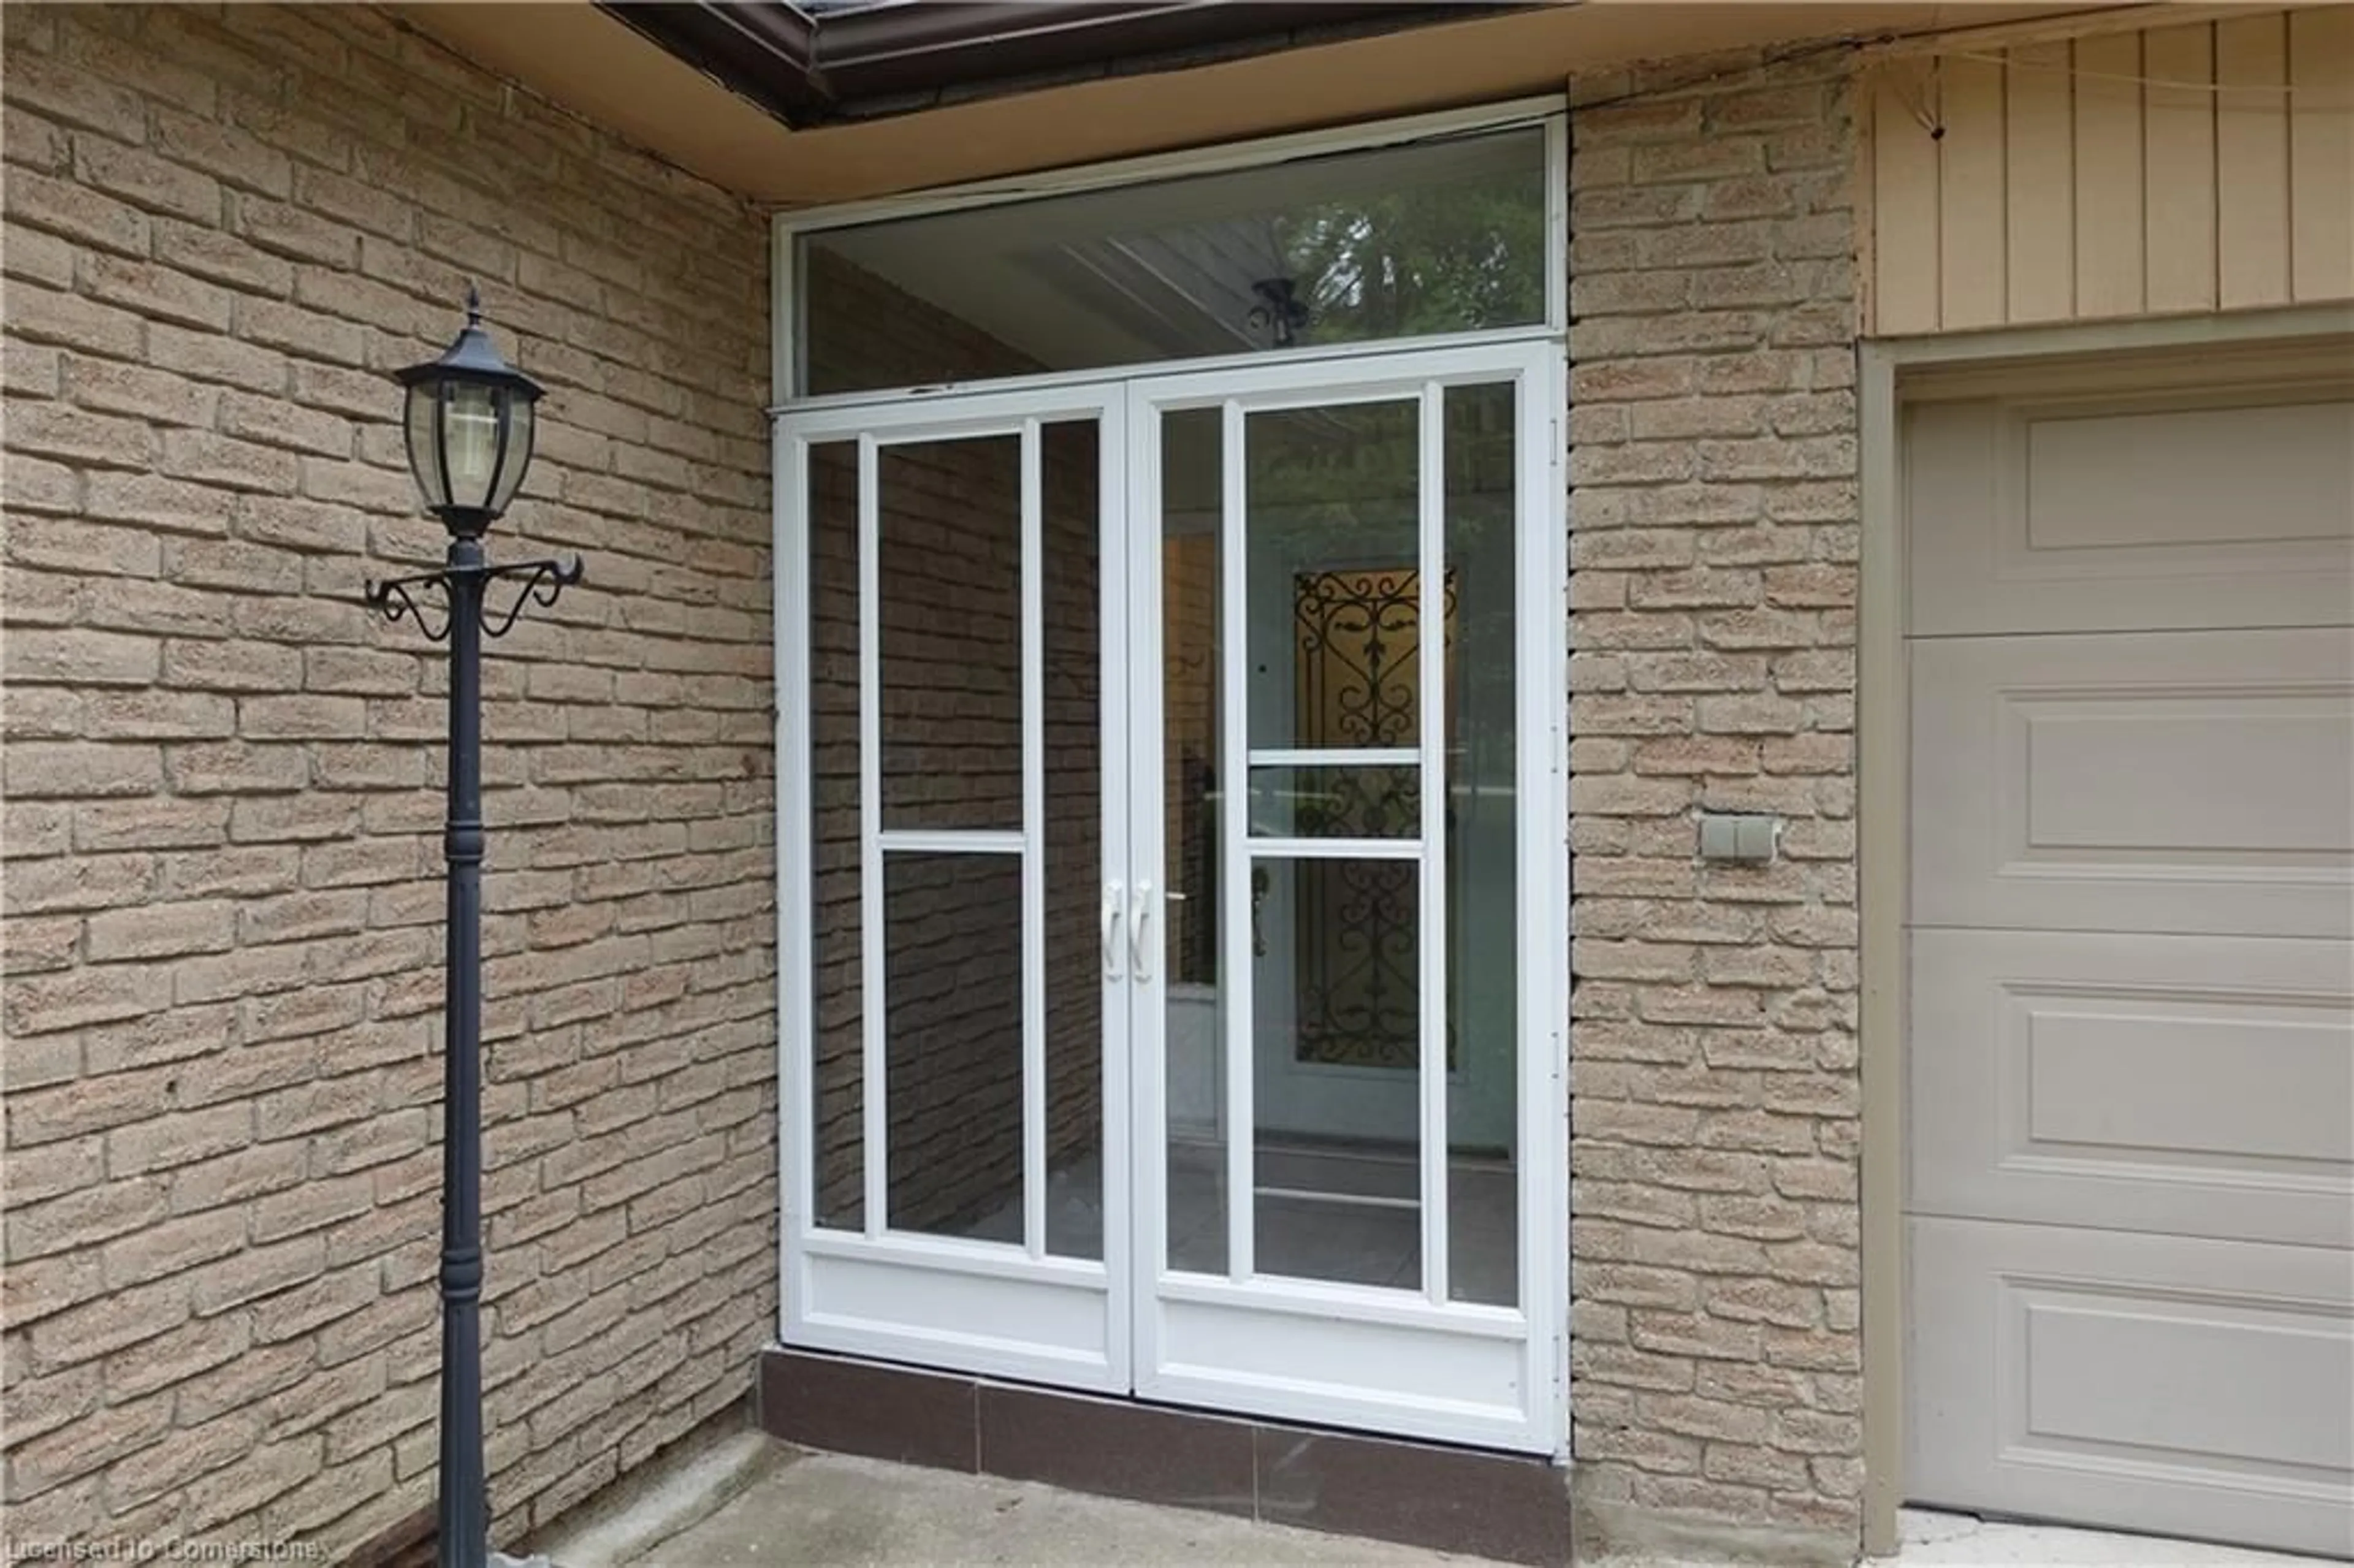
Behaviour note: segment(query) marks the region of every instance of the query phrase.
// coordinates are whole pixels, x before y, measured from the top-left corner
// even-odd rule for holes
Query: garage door
[[[2052,369],[1913,401],[1905,411],[1911,767],[1907,1228],[1910,1307],[1908,1492],[1923,1504],[2343,1554],[2354,1544],[2354,344],[2292,363]]]

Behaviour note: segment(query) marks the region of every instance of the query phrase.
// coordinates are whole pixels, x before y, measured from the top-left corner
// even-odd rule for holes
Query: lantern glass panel
[[[447,504],[449,498],[442,481],[436,415],[439,383],[429,381],[413,384],[407,388],[404,435],[411,475],[428,510]]]
[[[499,392],[491,387],[461,382],[449,387],[443,412],[442,436],[451,504],[474,508],[488,506],[499,461]]]
[[[494,513],[503,513],[513,501],[531,461],[535,434],[535,398],[511,389],[502,394],[510,427],[504,460],[490,506]]]

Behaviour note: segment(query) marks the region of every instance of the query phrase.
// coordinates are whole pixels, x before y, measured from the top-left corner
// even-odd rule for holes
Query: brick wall
[[[1022,826],[1019,447],[1008,438],[886,445],[878,456],[878,682],[883,826],[1002,831]],[[885,1084],[888,1215],[894,1228],[961,1233],[1020,1209],[1023,1152],[1020,861],[1013,855],[891,853],[885,858]],[[1047,1144],[1051,1166],[1101,1146],[1101,993],[1096,924],[1101,874],[1099,517],[1095,429],[1060,423],[1042,432],[1046,911]],[[811,628],[815,898],[818,1223],[848,1229],[864,1224],[860,885],[858,481],[855,442],[827,442],[812,448]],[[812,256],[811,307],[825,323],[811,349],[817,385],[868,386],[937,380],[947,365],[997,376],[1037,368],[1015,350],[838,258]]]
[[[586,550],[592,581],[494,647],[488,679],[491,1455],[504,1537],[544,1520],[734,1398],[775,1313],[763,226],[726,199],[475,72],[361,7],[11,9],[7,21],[6,1356],[10,1532],[302,1536],[339,1555],[430,1497],[437,1178],[440,662],[409,629],[378,627],[351,601],[359,580],[435,560],[436,529],[415,516],[382,371],[439,349],[465,277],[482,279],[502,338],[549,387],[539,461],[498,551]],[[1856,1275],[1852,704],[1855,516],[1850,105],[1835,68],[1680,61],[1662,82],[1732,64],[1724,80],[1576,116],[1573,341],[1575,1441],[1582,1500],[1853,1536],[1861,1482]],[[1693,809],[1783,812],[1785,862],[1764,871],[1696,866]],[[1057,753],[1087,742],[1087,663],[1075,645],[1058,673]],[[1057,952],[1092,976],[1092,888],[1054,897]],[[820,929],[822,1029],[856,1022],[839,944]],[[935,323],[875,312],[875,351]],[[1097,1114],[1081,1094],[1055,1099],[1057,1141]],[[1644,84],[1581,80],[1583,102]]]
[[[1857,524],[1852,218],[1847,180],[1853,127],[1843,58],[1754,71],[1739,61],[1680,61],[1653,76],[1577,81],[1573,90],[1572,742],[1575,907],[1573,1413],[1581,1501],[1855,1537],[1861,1484],[1858,1312],[1854,672]],[[1779,812],[1787,821],[1779,864],[1744,869],[1696,864],[1695,809]],[[1629,89],[1669,86],[1723,69],[1711,85],[1603,106]]]
[[[501,1539],[513,1540],[737,1399],[775,1316],[765,226],[735,203],[476,71],[365,7],[9,7],[6,21],[5,1346],[8,1531],[18,1542],[107,1534],[311,1541],[334,1561],[430,1500],[434,1456],[443,662],[410,626],[383,627],[355,602],[361,581],[438,561],[438,527],[415,514],[383,371],[440,351],[467,279],[480,279],[503,345],[547,387],[536,467],[493,554],[584,551],[590,579],[493,647],[486,682],[489,1457]]]

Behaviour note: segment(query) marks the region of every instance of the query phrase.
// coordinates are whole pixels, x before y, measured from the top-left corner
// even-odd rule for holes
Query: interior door
[[[1553,876],[1521,874],[1562,854],[1549,745],[1561,690],[1546,623],[1561,611],[1549,517],[1554,355],[1519,344],[1171,376],[1131,384],[1129,402],[1130,748],[1131,1012],[1137,1094],[1137,1389],[1149,1397],[1495,1446],[1550,1450],[1558,1434],[1552,1285],[1558,1209],[1542,1109],[1557,1097]]]
[[[785,1337],[796,1344],[1124,1393],[1129,1380],[1128,991],[1120,867],[1129,821],[1124,718],[1123,404],[1115,387],[927,398],[887,408],[791,414],[779,420],[778,467],[789,503],[779,565],[779,689],[805,708],[782,718],[779,817],[784,973],[811,980],[784,1010],[790,1170],[785,1201]]]
[[[1253,510],[1261,526],[1246,569],[1246,710],[1254,766],[1246,813],[1251,834],[1366,840],[1419,836],[1418,791],[1401,786],[1419,758],[1424,616],[1454,639],[1454,574],[1446,574],[1435,597],[1422,594],[1416,526],[1414,406],[1402,401],[1269,418],[1253,467],[1290,492],[1319,489],[1320,451],[1344,451],[1372,471],[1346,499],[1266,494]],[[1310,878],[1255,863],[1250,872],[1254,956],[1290,955],[1263,967],[1251,996],[1258,1127],[1310,1136],[1379,1140],[1412,1117],[1418,1099],[1417,883],[1405,862],[1369,859],[1344,863]],[[1451,1012],[1447,1032],[1456,1139],[1508,1149],[1510,1097],[1467,1095],[1468,1079],[1510,1069],[1510,1058],[1489,1054],[1465,1063]],[[1461,733],[1459,683],[1449,681],[1434,704],[1445,745]],[[1467,824],[1451,791],[1441,804],[1448,832]],[[1510,706],[1480,717],[1510,726]],[[1334,507],[1346,508],[1346,525],[1334,527]]]

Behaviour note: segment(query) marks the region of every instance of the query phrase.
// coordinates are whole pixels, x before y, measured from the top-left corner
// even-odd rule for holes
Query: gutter
[[[1519,5],[1385,0],[1144,0],[1140,3],[1082,3],[1078,0],[938,0],[812,12],[781,0],[596,0],[599,9],[794,129],[908,111],[943,101],[1022,90],[1057,81],[1180,68],[1330,39],[1491,16]]]
[[[811,16],[784,0],[757,0],[745,4],[720,4],[699,0],[689,3],[629,4],[617,0],[597,0],[597,8],[794,129],[821,122],[829,117],[835,101],[818,75],[816,26]]]

